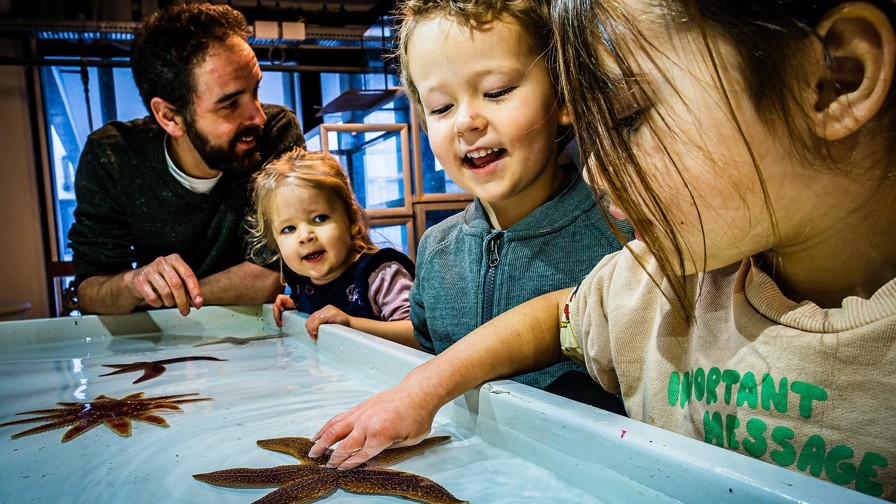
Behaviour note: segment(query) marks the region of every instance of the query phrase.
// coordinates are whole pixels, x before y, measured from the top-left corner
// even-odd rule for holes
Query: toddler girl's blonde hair
[[[260,264],[268,264],[280,259],[271,218],[271,210],[278,189],[288,185],[330,192],[337,197],[344,207],[349,222],[352,250],[357,253],[371,252],[379,248],[372,243],[368,235],[369,228],[367,214],[356,200],[346,173],[340,164],[330,153],[323,151],[310,152],[300,148],[294,148],[270,162],[254,177],[253,188],[253,212],[249,219],[248,253],[253,260]]]

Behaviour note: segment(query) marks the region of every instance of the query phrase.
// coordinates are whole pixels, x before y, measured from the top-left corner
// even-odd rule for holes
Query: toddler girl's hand
[[[339,309],[331,305],[327,305],[314,313],[307,319],[305,327],[313,341],[317,339],[320,324],[331,323],[351,327],[351,322],[352,318]]]
[[[295,305],[292,299],[287,295],[279,294],[276,299],[273,308],[273,315],[277,326],[282,328],[282,312],[291,309],[295,309]]]

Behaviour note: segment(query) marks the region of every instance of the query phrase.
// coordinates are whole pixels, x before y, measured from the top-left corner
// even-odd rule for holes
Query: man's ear
[[[171,136],[175,138],[181,137],[186,134],[185,130],[183,116],[179,113],[175,107],[165,100],[155,96],[150,103],[151,109],[154,116],[159,125]]]
[[[886,15],[873,5],[862,2],[842,4],[829,11],[816,29],[825,53],[822,61],[813,72],[815,85],[814,98],[811,110],[816,134],[828,140],[838,140],[853,134],[874,117],[885,101],[893,85],[895,40],[893,27]]]

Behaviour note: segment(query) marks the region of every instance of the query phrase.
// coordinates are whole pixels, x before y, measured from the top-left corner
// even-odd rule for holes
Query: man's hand
[[[197,278],[192,270],[177,253],[158,258],[150,264],[135,270],[130,270],[111,276],[94,276],[84,279],[77,288],[78,306],[83,313],[104,314],[125,314],[130,313],[139,306],[148,307],[177,306],[181,314],[185,316],[189,314],[191,306],[198,308],[204,304],[204,297]]]
[[[192,307],[200,308],[204,302],[198,279],[190,267],[176,253],[163,257],[159,257],[149,264],[125,274],[123,278],[130,293],[136,297],[140,298],[148,305],[156,308],[176,306],[182,315],[188,315]]]

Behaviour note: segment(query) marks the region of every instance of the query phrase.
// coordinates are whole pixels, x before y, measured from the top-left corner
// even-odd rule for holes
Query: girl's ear
[[[812,115],[816,134],[828,140],[839,140],[854,133],[875,116],[885,101],[892,86],[896,45],[893,27],[886,15],[873,5],[862,2],[840,4],[829,12],[815,30],[821,40],[825,53],[813,75],[814,82]]]
[[[154,116],[159,125],[172,137],[177,138],[184,136],[186,134],[183,123],[183,116],[177,112],[176,108],[164,99],[155,96],[150,103],[151,109]]]
[[[559,121],[559,125],[564,126],[570,126],[572,123],[572,119],[570,111],[568,105],[564,102],[560,107],[558,121]]]

